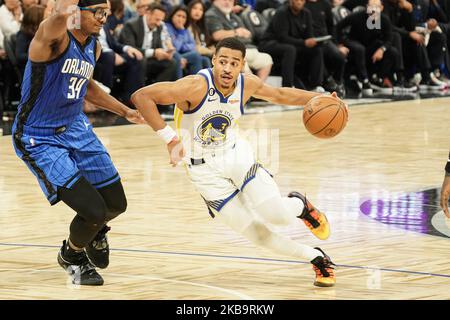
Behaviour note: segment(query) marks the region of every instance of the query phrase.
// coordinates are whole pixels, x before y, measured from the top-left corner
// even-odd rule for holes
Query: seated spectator
[[[187,8],[184,6],[175,6],[170,16],[169,17],[166,25],[172,40],[172,43],[176,50],[174,57],[177,62],[177,71],[176,75],[177,79],[183,78],[183,73],[182,69],[188,68],[187,74],[195,74],[202,69],[202,57],[196,49],[196,44],[190,32],[186,29],[187,17],[188,13]]]
[[[143,76],[147,77],[146,83],[150,83],[162,81],[175,81],[177,64],[173,57],[175,50],[172,46],[166,26],[163,22],[166,14],[165,9],[159,4],[153,3],[148,8],[144,16],[131,19],[125,23],[119,39],[122,44],[128,45],[138,49],[142,52],[145,58],[141,63],[142,66],[141,71]]]
[[[4,49],[4,37],[3,33],[0,28],[0,60],[6,58],[6,53]]]
[[[187,22],[188,29],[191,33],[195,41],[197,50],[202,56],[202,64],[203,68],[207,68],[211,67],[211,58],[215,51],[214,46],[211,45],[211,40],[209,35],[206,29],[205,22],[204,14],[206,8],[202,0],[193,0],[189,2],[188,9],[188,24]]]
[[[439,26],[438,21],[445,22],[447,18],[445,13],[442,9],[437,1],[421,0],[411,0],[413,7],[413,12],[415,23],[415,31],[424,36],[425,42],[427,59],[431,65],[431,70],[439,72],[444,63],[445,54],[447,50],[447,36]],[[447,88],[447,83],[442,82],[436,78],[433,72],[430,72],[431,83],[425,84],[420,84],[420,90],[424,91],[431,88],[433,82],[441,86],[442,87],[438,90]]]
[[[5,80],[6,73],[5,71],[5,67],[7,55],[5,50],[4,49],[4,44],[3,46],[4,40],[4,36],[1,30],[0,31],[0,74],[0,81],[2,84]],[[1,118],[1,113],[0,115],[0,120]],[[2,103],[1,100],[0,103]]]
[[[21,6],[19,0],[5,0],[5,2],[0,8],[0,29],[5,37],[10,35],[15,34],[20,30],[20,26],[23,15]]]
[[[236,37],[246,45],[246,62],[247,60],[246,68],[248,73],[251,69],[256,70],[256,73],[264,82],[270,74],[273,62],[272,57],[266,53],[259,52],[252,40],[253,36],[249,30],[245,28],[243,21],[234,13],[232,11],[234,4],[234,0],[214,0],[212,5],[205,15],[207,29],[215,43],[227,37]]]
[[[289,5],[280,7],[275,14],[272,19],[261,42],[260,47],[269,52],[280,59],[282,70],[283,86],[293,86],[302,88],[306,87],[318,92],[325,92],[322,86],[324,70],[324,66],[322,49],[317,44],[313,37],[312,17],[310,11],[304,8],[305,0],[289,0]],[[306,84],[295,79],[295,75],[301,76]]]
[[[431,67],[427,55],[426,48],[424,45],[424,37],[415,31],[413,11],[413,7],[411,3],[406,0],[383,0],[384,9],[383,13],[387,15],[392,23],[393,33],[392,45],[397,49],[399,53],[398,57],[396,78],[394,84],[394,88],[400,88],[407,92],[412,91],[416,91],[417,87],[413,80],[414,73],[420,71],[422,75],[423,83],[431,81],[430,77]]]
[[[256,0],[254,7],[255,10],[261,13],[263,13],[264,10],[271,8],[276,9],[286,2],[288,2],[285,0]]]
[[[138,15],[135,8],[135,2],[131,0],[123,0],[124,2],[125,9],[124,10],[124,15],[123,20],[124,22],[128,21],[128,20],[138,16]]]
[[[110,7],[111,13],[107,18],[105,25],[109,30],[114,32],[113,36],[117,39],[123,27],[124,21],[125,10],[125,6],[123,0],[115,1],[108,0],[108,4]]]
[[[313,21],[313,33],[315,37],[332,36],[332,40],[325,41],[319,44],[323,52],[325,67],[325,72],[324,76],[325,80],[323,84],[326,91],[336,91],[339,96],[343,97],[345,93],[343,82],[345,64],[349,49],[342,45],[337,47],[336,43],[333,20],[332,8],[328,0],[307,0],[304,7],[311,12]]]
[[[339,42],[350,49],[349,58],[356,66],[356,70],[358,78],[363,84],[363,93],[370,95],[373,88],[385,94],[392,94],[393,90],[392,80],[394,72],[398,71],[396,63],[399,53],[396,48],[392,46],[392,25],[388,17],[382,13],[383,7],[380,0],[369,0],[367,10],[355,12],[341,20],[336,27]],[[368,77],[368,69],[377,76],[370,84]],[[350,26],[350,31],[346,39],[343,30]]]
[[[135,9],[137,13],[138,16],[144,16],[146,12],[148,7],[155,1],[153,0],[136,0],[135,5]]]
[[[38,0],[21,0],[22,9],[23,13],[25,13],[27,9],[31,7],[33,5],[35,5],[40,4]],[[45,8],[45,5],[44,6]]]
[[[16,46],[15,50],[17,59],[18,67],[22,75],[24,74],[26,64],[28,60],[28,53],[30,44],[40,24],[44,18],[45,7],[41,5],[33,5],[25,11],[22,22],[21,27],[16,37]]]
[[[107,87],[112,90],[114,83],[114,74],[123,75],[123,92],[117,95],[124,103],[129,104],[130,97],[132,93],[144,86],[144,74],[141,72],[143,55],[139,50],[131,46],[122,44],[115,39],[114,34],[114,30],[110,28],[110,24],[105,24],[101,30],[99,36],[99,40],[102,46],[102,52],[97,62],[94,74],[94,79],[98,81]],[[121,15],[124,11],[124,4],[122,0],[109,0],[111,8],[111,15]]]

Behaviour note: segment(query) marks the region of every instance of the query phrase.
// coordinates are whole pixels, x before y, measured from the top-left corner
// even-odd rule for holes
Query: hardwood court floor
[[[313,272],[309,263],[276,255],[255,247],[243,238],[209,217],[201,198],[190,184],[182,167],[173,168],[168,165],[168,156],[163,144],[148,127],[132,125],[95,129],[108,149],[122,177],[129,204],[127,212],[111,223],[110,242],[112,247],[110,268],[101,272],[105,280],[105,286],[80,288],[66,283],[66,274],[55,262],[60,243],[67,235],[73,212],[61,203],[51,208],[43,196],[33,176],[13,152],[10,136],[0,137],[0,299],[450,299],[450,238],[431,236],[378,222],[360,213],[360,204],[366,199],[389,198],[403,193],[437,187],[442,183],[444,164],[448,154],[450,133],[450,98],[350,107],[349,125],[340,136],[330,140],[319,140],[308,134],[301,123],[300,111],[250,115],[240,120],[242,129],[259,129],[260,139],[270,136],[268,150],[277,150],[277,135],[279,139],[279,153],[273,152],[267,166],[274,173],[283,195],[292,190],[305,192],[314,204],[326,212],[332,227],[332,236],[325,242],[315,239],[301,223],[278,230],[300,242],[324,248],[338,265],[337,284],[334,288],[317,288],[313,286]],[[267,160],[262,149],[259,154],[262,161]]]

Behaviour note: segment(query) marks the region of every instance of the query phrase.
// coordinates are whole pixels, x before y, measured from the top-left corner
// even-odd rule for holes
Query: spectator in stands
[[[135,4],[134,0],[123,0],[125,8],[124,10],[124,14],[123,21],[125,22],[133,18],[138,16],[138,15],[135,8]]]
[[[170,40],[170,36],[164,23],[164,19],[166,14],[164,7],[153,2],[148,8],[144,16],[131,19],[125,23],[120,36],[120,42],[138,49],[142,52],[145,58],[142,62],[141,72],[147,77],[146,83],[165,81],[174,81],[175,79],[177,64],[173,57],[175,50],[172,45]]]
[[[20,29],[16,37],[16,46],[15,50],[17,59],[18,67],[22,74],[23,75],[28,58],[28,53],[30,44],[40,24],[44,18],[45,7],[41,5],[32,5],[25,11]]]
[[[4,80],[4,76],[7,74],[4,71],[4,65],[6,61],[6,57],[7,57],[5,49],[4,51],[4,46],[3,44],[4,40],[4,36],[0,28],[0,71],[3,71],[1,72],[0,73],[0,81]]]
[[[154,2],[154,0],[136,0],[135,5],[136,11],[138,16],[144,16],[146,13],[148,6]]]
[[[25,14],[25,11],[33,5],[39,4],[39,1],[37,0],[21,0],[21,4],[23,13]]]
[[[105,25],[109,30],[114,32],[113,35],[117,39],[123,27],[124,22],[125,6],[123,0],[116,1],[112,1],[108,0],[108,2],[110,6],[111,13],[107,18]]]
[[[399,53],[392,45],[392,25],[388,17],[382,13],[383,7],[380,0],[369,0],[366,10],[355,12],[346,17],[337,24],[337,34],[339,43],[343,44],[350,49],[350,58],[356,66],[356,71],[360,80],[363,84],[363,93],[370,94],[372,87],[382,93],[388,94],[392,94],[393,90],[392,80],[394,72],[398,70],[395,64],[398,58]],[[372,73],[377,75],[370,85],[368,78],[368,68]],[[348,38],[344,38],[345,35],[343,31],[346,27],[350,27]]]
[[[212,5],[205,15],[207,30],[208,30],[213,41],[216,42],[228,37],[236,37],[246,45],[247,72],[251,69],[255,70],[257,75],[263,80],[266,80],[270,73],[272,67],[273,61],[270,55],[266,53],[259,52],[252,40],[253,36],[249,30],[245,28],[243,21],[234,13],[232,11],[234,4],[234,0],[214,0]]]
[[[206,8],[202,0],[191,0],[188,5],[188,24],[187,22],[188,29],[191,33],[195,41],[197,50],[202,56],[202,64],[203,68],[211,67],[211,58],[215,51],[213,46],[211,44],[211,40],[209,35],[206,29],[204,13]]]
[[[0,8],[0,29],[5,37],[10,35],[15,34],[20,30],[20,26],[23,15],[21,5],[19,0],[5,0],[5,2]]]
[[[183,77],[183,69],[188,69],[187,74],[195,74],[202,69],[202,58],[200,54],[196,49],[196,44],[190,32],[186,28],[188,12],[186,7],[184,5],[180,5],[174,7],[172,12],[169,17],[166,25],[171,37],[172,43],[176,50],[174,57],[177,62],[177,69],[176,78],[179,79]]]
[[[4,38],[3,32],[2,32],[0,28],[0,59],[4,59],[6,57],[6,53],[3,46]]]
[[[442,9],[436,1],[422,0],[411,0],[413,7],[413,13],[415,20],[416,31],[422,34],[425,38],[425,43],[427,50],[428,58],[431,65],[431,70],[439,70],[444,63],[444,57],[447,49],[446,36],[438,24],[438,21],[446,21],[446,16]],[[446,84],[439,81],[432,72],[430,73],[431,81],[439,84],[445,88]],[[422,85],[421,89],[425,87]]]
[[[295,79],[294,75],[300,75],[306,83],[306,87],[319,92],[325,92],[322,86],[324,69],[323,54],[321,49],[313,38],[312,18],[310,11],[304,8],[305,0],[289,0],[289,5],[280,7],[273,17],[262,41],[263,48],[275,56],[279,58],[282,63],[282,74],[284,86],[293,86]],[[295,86],[303,86],[303,83],[295,83]]]
[[[323,84],[326,91],[336,91],[338,95],[342,97],[345,92],[343,81],[344,71],[347,56],[349,52],[349,49],[343,45],[337,46],[335,37],[332,8],[328,0],[307,0],[304,7],[311,12],[312,16],[313,33],[315,37],[332,36],[332,39],[319,43],[323,53],[325,68],[325,80]]]
[[[408,91],[414,91],[418,89],[413,78],[415,72],[420,71],[422,76],[422,91],[424,85],[436,87],[430,78],[431,67],[425,45],[424,46],[425,39],[423,35],[415,31],[415,27],[412,4],[406,0],[384,0],[384,12],[389,18],[393,27],[393,38],[392,43],[397,49],[399,53],[399,60],[395,63],[398,67],[397,76],[397,83],[393,85],[402,88]],[[405,77],[411,81],[404,80]]]
[[[121,94],[116,94],[124,103],[129,104],[131,94],[140,88],[144,86],[144,75],[141,71],[142,66],[143,54],[137,49],[129,45],[122,45],[114,36],[114,30],[110,28],[110,24],[105,24],[101,30],[99,36],[99,40],[102,46],[102,52],[96,65],[94,75],[94,79],[98,81],[107,87],[112,90],[114,83],[114,74],[123,75],[123,86]],[[124,4],[122,0],[109,0],[111,8],[111,16],[124,11]]]
[[[264,10],[271,8],[276,9],[286,2],[288,1],[284,0],[256,0],[254,7],[257,12],[263,13]]]

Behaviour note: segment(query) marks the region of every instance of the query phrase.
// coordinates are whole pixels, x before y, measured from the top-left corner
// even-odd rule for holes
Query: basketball
[[[307,103],[303,111],[303,122],[307,130],[316,137],[324,139],[332,138],[341,132],[346,125],[348,118],[348,114],[345,106],[343,102],[332,96],[321,95],[313,98]]]

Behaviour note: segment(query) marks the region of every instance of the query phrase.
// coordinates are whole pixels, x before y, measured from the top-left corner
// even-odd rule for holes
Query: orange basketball
[[[348,114],[345,106],[343,102],[331,96],[320,95],[313,98],[307,103],[303,111],[303,122],[307,130],[316,137],[325,139],[334,137],[342,131],[346,125],[348,118]]]

